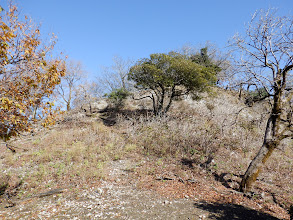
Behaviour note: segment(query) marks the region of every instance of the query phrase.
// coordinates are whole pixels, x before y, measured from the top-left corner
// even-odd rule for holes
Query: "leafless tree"
[[[66,75],[61,79],[61,83],[58,85],[57,90],[57,94],[65,104],[66,106],[67,111],[71,110],[73,97],[77,87],[80,81],[86,76],[86,72],[83,67],[81,62],[71,60],[73,61],[69,61],[66,65]]]
[[[124,60],[122,57],[118,56],[114,56],[112,60],[113,60],[113,65],[109,67],[103,67],[102,69],[102,73],[103,75],[97,79],[100,85],[105,91],[106,92],[110,92],[116,89],[118,89],[122,88],[128,90],[130,89],[131,85],[127,78],[130,68],[133,63],[133,61],[129,59]]]
[[[95,82],[87,82],[87,81],[83,83],[78,85],[76,91],[75,96],[73,102],[73,106],[75,107],[79,107],[83,109],[88,109],[91,114],[92,112],[92,108],[93,102],[97,101],[101,96],[101,93],[99,85]]]
[[[265,89],[267,99],[270,103],[270,110],[264,134],[263,144],[255,157],[251,162],[244,176],[240,185],[240,190],[244,192],[251,190],[252,185],[255,181],[265,163],[274,151],[284,139],[293,137],[293,107],[292,99],[293,95],[292,80],[293,58],[293,18],[289,16],[278,16],[275,9],[270,9],[266,11],[262,10],[256,12],[247,26],[246,33],[244,37],[238,34],[234,36],[231,45],[238,53],[238,65],[240,68],[240,73],[238,77],[244,84],[253,85],[258,89]]]

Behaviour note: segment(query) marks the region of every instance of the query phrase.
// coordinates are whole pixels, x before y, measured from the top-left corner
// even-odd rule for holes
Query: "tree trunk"
[[[268,120],[266,129],[264,137],[264,141],[262,146],[259,151],[255,157],[251,162],[240,184],[240,191],[245,192],[250,191],[253,183],[255,182],[262,168],[267,160],[271,155],[273,151],[280,143],[282,139],[279,132],[281,123],[282,104],[282,100],[281,98],[283,94],[283,89],[286,88],[281,86],[281,82],[279,79],[275,81],[274,87],[275,91],[274,96],[274,101],[271,115]],[[280,79],[280,74],[279,77]]]
[[[36,119],[37,117],[37,107],[35,106],[33,110],[33,119]]]
[[[89,102],[89,106],[90,114],[92,114],[92,107],[91,102]]]
[[[66,104],[67,104],[67,111],[70,111],[71,109],[71,104],[72,90],[72,86],[73,86],[72,84],[69,88],[69,93],[68,100]]]
[[[158,104],[157,111],[157,115],[161,115],[163,112],[164,106],[165,92],[164,88],[162,86],[162,91],[160,95],[160,97],[158,97]]]
[[[67,102],[66,108],[67,106],[67,111],[70,111],[71,109],[70,102]]]
[[[157,115],[157,109],[156,102],[155,98],[153,94],[151,94],[151,98],[153,106],[153,111],[154,115]]]
[[[173,100],[175,96],[175,85],[174,85],[171,90],[171,94],[169,100],[169,102],[164,111],[164,113],[167,113],[168,112]]]
[[[246,192],[251,190],[252,185],[256,180],[262,168],[267,160],[271,155],[274,149],[278,146],[279,142],[280,141],[274,141],[270,140],[270,141],[265,140],[262,146],[259,151],[255,157],[251,162],[241,182],[240,187],[240,191],[242,192]]]

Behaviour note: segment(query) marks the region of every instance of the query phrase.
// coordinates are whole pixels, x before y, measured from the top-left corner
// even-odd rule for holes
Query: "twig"
[[[66,190],[64,189],[53,189],[55,190],[46,191],[48,192],[41,193],[34,195],[30,196],[26,198],[21,199],[12,201],[11,199],[7,198],[7,201],[9,205],[6,206],[6,208],[12,207],[20,203],[33,198],[40,198],[56,194],[58,194],[62,193]]]
[[[5,146],[14,153],[16,153],[16,151],[13,146],[9,145],[6,143]]]
[[[53,195],[55,194],[59,194],[64,192],[64,189],[53,189],[55,190],[46,191],[48,192],[41,193],[31,196],[32,197],[36,197],[41,198],[47,196]]]

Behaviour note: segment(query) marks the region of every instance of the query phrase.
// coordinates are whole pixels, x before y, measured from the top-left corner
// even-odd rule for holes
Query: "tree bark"
[[[68,112],[69,110],[70,112],[71,108],[70,103],[68,101],[66,107]]]
[[[279,133],[280,126],[281,122],[280,120],[281,112],[280,113],[281,105],[281,92],[279,91],[275,93],[274,99],[274,103],[271,116],[268,120],[264,137],[264,141],[262,146],[257,154],[250,164],[244,175],[240,184],[240,191],[243,192],[251,191],[252,184],[255,182],[264,165],[267,160],[278,146],[282,139]]]
[[[171,90],[171,94],[169,100],[169,102],[164,111],[164,113],[167,113],[168,112],[171,105],[175,96],[175,85],[174,85]]]
[[[278,146],[279,142],[280,141],[274,141],[270,140],[270,141],[265,140],[262,146],[257,154],[250,164],[242,179],[240,186],[240,191],[243,192],[251,191],[252,184],[255,182],[262,168],[267,160],[271,155],[276,147]]]
[[[279,70],[278,74],[274,82],[274,97],[272,111],[270,118],[268,120],[266,129],[264,137],[264,141],[262,146],[259,151],[255,157],[251,162],[240,184],[240,191],[244,192],[251,191],[252,184],[255,182],[262,168],[267,160],[271,155],[273,151],[280,143],[282,139],[280,136],[281,114],[282,114],[282,101],[281,97],[283,96],[284,89],[281,85],[281,79],[280,81],[281,75]]]

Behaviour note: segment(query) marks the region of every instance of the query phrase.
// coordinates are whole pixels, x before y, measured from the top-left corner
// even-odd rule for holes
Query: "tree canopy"
[[[48,100],[56,85],[60,83],[60,77],[64,75],[64,66],[61,59],[51,59],[50,53],[53,49],[56,42],[55,36],[53,35],[50,43],[46,45],[42,41],[39,29],[28,17],[23,18],[19,18],[19,13],[16,6],[11,5],[9,9],[4,11],[0,12],[0,138],[6,140],[24,131],[28,130],[34,121],[43,119],[42,124],[46,126],[52,123],[55,113],[53,107],[54,103]],[[34,109],[38,109],[38,113],[37,117],[33,117],[33,113]]]
[[[145,92],[144,96],[141,98],[150,98],[153,103],[153,110],[155,114],[166,113],[169,109],[174,98],[192,93],[194,96],[198,96],[199,93],[207,90],[209,86],[214,85],[216,81],[216,76],[217,70],[213,67],[209,67],[198,64],[185,56],[171,51],[169,54],[157,53],[159,54],[151,54],[149,58],[145,58],[138,61],[130,70],[128,77],[136,83],[136,88]]]

